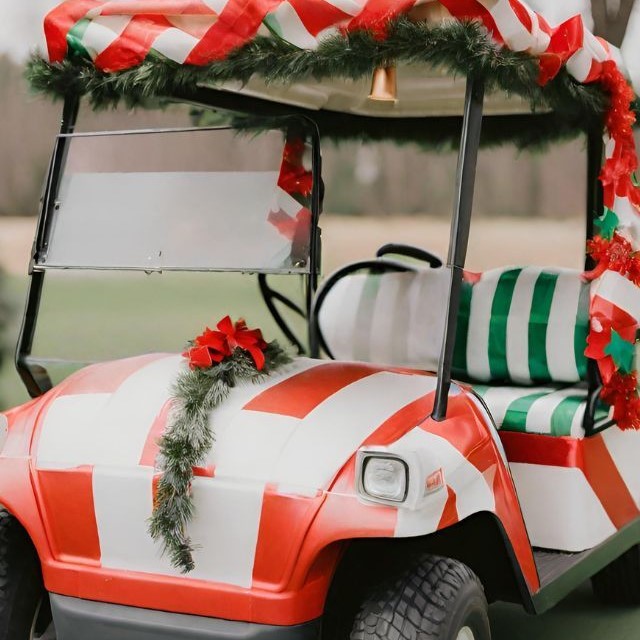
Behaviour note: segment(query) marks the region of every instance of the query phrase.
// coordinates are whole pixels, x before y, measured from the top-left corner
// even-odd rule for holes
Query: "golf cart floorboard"
[[[590,550],[575,553],[542,549],[534,549],[534,559],[538,571],[540,582],[542,587],[549,584],[566,572],[573,566],[589,555]]]

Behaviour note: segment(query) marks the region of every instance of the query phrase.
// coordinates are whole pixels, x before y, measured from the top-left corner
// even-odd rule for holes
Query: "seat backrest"
[[[470,381],[527,384],[550,382],[574,383],[586,379],[587,361],[584,352],[588,331],[589,285],[582,282],[580,271],[574,270],[525,267],[495,269],[479,275],[468,275],[463,285],[454,356],[453,376]],[[332,355],[337,359],[369,361],[435,370],[440,356],[449,294],[450,270],[442,268],[400,273],[359,273],[348,275],[334,283],[329,291],[322,291],[322,303],[315,311],[318,315],[318,327]]]

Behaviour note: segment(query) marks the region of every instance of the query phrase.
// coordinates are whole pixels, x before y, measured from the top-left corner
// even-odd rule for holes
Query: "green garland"
[[[292,361],[290,357],[275,341],[268,344],[264,350],[265,365],[262,371],[258,371],[249,353],[239,348],[221,362],[207,369],[197,368],[181,373],[174,386],[172,411],[169,424],[160,441],[159,467],[162,474],[159,479],[154,501],[154,510],[148,527],[153,539],[162,541],[164,550],[169,556],[172,565],[185,573],[194,570],[193,551],[194,547],[186,529],[194,514],[194,505],[190,487],[194,477],[193,468],[203,463],[215,440],[209,420],[211,412],[227,398],[231,389],[240,381],[258,382],[284,365]]]
[[[357,79],[370,76],[375,68],[393,62],[404,64],[421,64],[444,69],[453,74],[484,77],[488,91],[497,90],[523,97],[535,111],[553,110],[555,119],[546,128],[551,136],[558,127],[564,135],[574,135],[593,122],[601,121],[609,101],[599,85],[587,85],[576,82],[564,69],[544,88],[538,84],[539,63],[533,56],[498,47],[489,39],[483,27],[473,22],[457,22],[434,25],[412,22],[403,17],[390,25],[387,39],[381,40],[365,30],[328,38],[315,50],[302,50],[280,39],[260,36],[230,54],[227,58],[204,66],[180,65],[153,52],[140,66],[110,74],[99,71],[90,60],[77,56],[58,64],[50,64],[40,58],[33,58],[28,66],[27,76],[34,90],[59,98],[74,94],[87,97],[93,107],[99,109],[123,104],[132,107],[163,99],[193,99],[202,85],[214,87],[228,81],[246,82],[254,75],[264,78],[267,82],[286,83],[309,79],[342,78]],[[316,120],[316,114],[310,110],[309,115]]]

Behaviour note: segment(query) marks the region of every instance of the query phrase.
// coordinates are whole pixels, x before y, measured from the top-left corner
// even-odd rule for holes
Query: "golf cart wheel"
[[[349,640],[490,640],[490,629],[488,617],[488,607],[483,588],[477,577],[466,565],[451,559],[434,556],[423,556],[417,566],[413,567],[394,582],[384,586],[364,603],[356,617]]]
[[[27,535],[16,519],[0,507],[0,640],[32,640],[56,637],[51,634],[51,616],[48,595],[44,588],[38,556]]]
[[[640,546],[636,545],[592,577],[592,583],[594,594],[603,604],[618,605],[640,605]]]

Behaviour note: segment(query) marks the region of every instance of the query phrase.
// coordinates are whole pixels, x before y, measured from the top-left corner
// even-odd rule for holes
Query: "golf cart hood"
[[[214,447],[195,474],[233,482],[253,482],[284,486],[303,495],[328,490],[339,471],[363,443],[376,444],[376,434],[386,422],[406,406],[418,400],[431,405],[430,397],[435,389],[435,377],[420,372],[352,363],[298,359],[281,373],[269,376],[259,384],[243,383],[233,388],[228,398],[210,414],[210,425],[215,437]],[[37,470],[77,468],[83,466],[157,470],[158,441],[171,418],[171,389],[177,377],[187,367],[182,357],[174,355],[152,355],[90,366],[70,377],[43,398],[32,451]],[[416,425],[406,424],[404,431]]]

